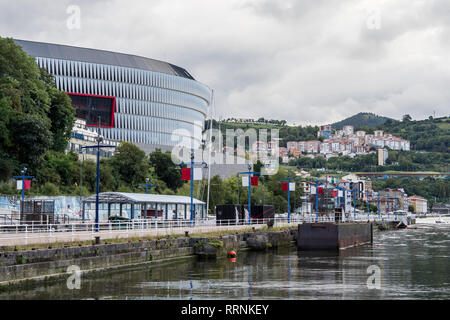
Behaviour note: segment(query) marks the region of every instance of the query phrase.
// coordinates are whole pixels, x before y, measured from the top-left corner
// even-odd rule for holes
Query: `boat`
[[[448,224],[446,223],[448,222],[443,219],[442,218],[440,215],[439,217],[436,221],[435,219],[435,223],[440,224]]]
[[[408,227],[408,223],[406,218],[404,218],[400,220],[396,227],[397,229],[401,229],[406,228]]]

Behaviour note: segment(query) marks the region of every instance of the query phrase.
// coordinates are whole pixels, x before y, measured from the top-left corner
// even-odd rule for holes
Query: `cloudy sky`
[[[106,1],[48,0],[0,0],[0,36],[95,48],[139,55],[170,62],[185,68],[198,80],[213,88],[216,94],[216,115],[223,118],[234,117],[284,119],[296,124],[320,124],[334,122],[361,111],[365,111],[400,119],[406,112],[414,118],[422,119],[430,115],[443,116],[449,114],[450,96],[450,0],[282,0],[110,0]],[[66,22],[74,16],[66,11],[71,4],[80,7],[80,28],[69,28]]]

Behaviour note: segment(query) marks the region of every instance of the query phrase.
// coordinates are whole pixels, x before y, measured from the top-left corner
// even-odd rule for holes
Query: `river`
[[[235,263],[227,258],[221,258],[214,261],[201,261],[194,257],[172,260],[149,266],[139,266],[81,276],[81,289],[69,290],[64,280],[0,293],[0,299],[184,299],[343,299],[450,299],[450,226],[421,225],[416,229],[406,229],[393,231],[375,232],[373,245],[367,245],[338,252],[298,252],[295,247],[275,250],[266,253],[256,252],[238,252]]]

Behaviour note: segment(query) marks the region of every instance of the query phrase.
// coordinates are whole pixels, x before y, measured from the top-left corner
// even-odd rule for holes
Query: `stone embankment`
[[[77,266],[82,273],[147,263],[153,263],[158,261],[195,255],[208,258],[224,256],[231,250],[237,251],[242,250],[262,250],[289,245],[295,242],[297,235],[297,229],[258,231],[211,237],[182,237],[169,239],[129,241],[129,242],[86,245],[74,245],[61,248],[52,248],[17,251],[8,251],[0,252],[0,285],[7,285],[30,280],[35,281],[68,276],[67,269],[71,266]]]

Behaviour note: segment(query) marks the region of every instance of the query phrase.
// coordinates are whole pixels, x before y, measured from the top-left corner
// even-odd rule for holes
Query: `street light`
[[[194,174],[193,170],[195,165],[204,165],[205,168],[208,168],[208,164],[204,161],[200,162],[194,162],[194,150],[192,147],[191,152],[190,160],[191,158],[190,165],[190,187],[191,213],[190,222],[191,226],[193,225],[194,215],[193,195],[193,186]],[[186,165],[189,165],[183,162],[177,165],[177,168],[181,168],[179,167]]]
[[[35,177],[33,176],[25,176],[27,169],[28,168],[24,167],[23,168],[21,171],[22,176],[15,176],[12,178],[18,179],[22,179],[22,200],[21,213],[23,213],[24,197],[24,184],[25,178],[29,178],[31,179]]]
[[[95,231],[98,232],[99,230],[99,185],[100,163],[100,149],[103,148],[116,148],[115,146],[101,145],[99,143],[103,141],[103,137],[100,134],[99,129],[97,132],[97,145],[93,146],[86,146],[81,148],[84,149],[97,149],[97,159],[96,180],[96,199],[95,220]],[[83,213],[83,222],[84,220],[84,211]]]
[[[145,178],[146,183],[144,184],[140,184],[140,186],[145,186],[146,188],[146,194],[148,194],[148,188],[155,187],[155,185],[153,184],[149,184],[150,178],[146,177],[148,178]]]

